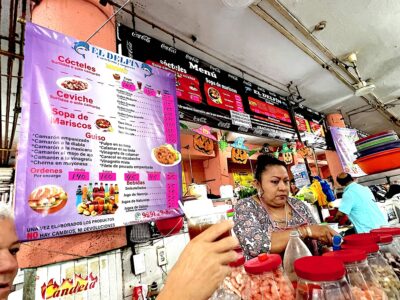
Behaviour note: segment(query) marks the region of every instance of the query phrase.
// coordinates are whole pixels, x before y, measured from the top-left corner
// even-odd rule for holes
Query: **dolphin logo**
[[[89,44],[83,41],[77,41],[79,42],[75,42],[72,48],[73,49],[80,55],[84,57],[82,58],[85,58],[85,53],[84,55],[83,51],[89,51]]]
[[[152,68],[147,64],[143,63],[141,67],[141,69],[144,71],[145,75],[144,73],[145,78],[148,77],[149,77],[153,75]]]
[[[252,89],[252,88],[245,86],[245,93],[247,93],[251,91]]]

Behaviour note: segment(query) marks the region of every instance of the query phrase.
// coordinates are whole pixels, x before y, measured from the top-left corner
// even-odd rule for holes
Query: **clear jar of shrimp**
[[[280,256],[276,254],[269,254],[263,253],[257,257],[247,261],[244,265],[245,270],[248,275],[248,282],[244,291],[242,298],[246,300],[295,300],[295,295],[294,290],[292,285],[288,278],[283,271],[282,264],[282,260]]]
[[[231,270],[229,274],[225,278],[221,285],[214,293],[209,300],[239,300],[243,298],[242,294],[245,288],[247,277],[247,275],[244,269],[245,258],[242,254],[235,262],[230,263]]]
[[[344,264],[338,259],[327,257],[314,256],[310,257],[304,257],[297,259],[294,263],[295,272],[298,277],[296,297],[296,300],[312,300],[316,299],[321,300],[350,300],[355,299],[352,293],[349,285],[345,277],[346,270]]]
[[[370,267],[372,271],[380,286],[387,295],[389,299],[395,299],[400,300],[400,282],[391,266],[388,264],[379,251],[379,247],[377,244],[353,245],[349,245],[343,244],[341,249],[361,249],[367,253],[367,260]]]
[[[349,250],[343,250],[324,253],[323,256],[336,258],[340,260],[344,263],[346,270],[346,277],[350,285],[354,298],[357,299],[385,300],[387,296],[377,281],[370,268],[367,261],[367,255],[365,251],[358,249],[353,249]]]

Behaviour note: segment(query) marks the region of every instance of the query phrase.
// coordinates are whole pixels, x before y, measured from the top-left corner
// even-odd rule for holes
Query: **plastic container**
[[[379,246],[376,244],[356,245],[352,245],[344,244],[341,249],[361,249],[367,253],[367,257],[368,263],[379,284],[389,298],[390,299],[400,299],[400,282],[390,265],[388,264],[379,252]]]
[[[246,285],[248,276],[244,269],[245,258],[242,254],[236,262],[230,263],[231,271],[226,277],[223,282],[220,286],[214,293],[209,300],[239,300],[245,297],[244,292]]]
[[[392,268],[396,274],[399,279],[400,279],[400,254],[394,243],[393,245],[393,237],[390,235],[379,235],[380,241],[378,244],[379,245],[379,249],[382,255],[387,262]]]
[[[276,254],[267,254],[263,253],[257,257],[247,261],[244,266],[245,270],[248,275],[248,282],[244,291],[243,292],[243,299],[250,300],[295,300],[295,295],[293,287],[289,280],[283,271],[282,266],[282,260],[280,256]]]
[[[291,282],[297,282],[297,276],[294,270],[294,266],[293,265],[295,260],[302,257],[308,256],[312,256],[310,251],[300,238],[298,231],[293,231],[290,233],[290,237],[285,251],[284,256],[283,264],[285,272]]]
[[[347,300],[354,299],[349,285],[345,278],[345,266],[340,260],[333,258],[312,256],[314,257],[304,257],[295,261],[294,266],[298,279],[296,296],[296,300],[312,300],[316,299],[321,300]]]
[[[364,172],[368,174],[372,174],[386,171],[394,169],[400,168],[400,148],[396,148],[365,156],[356,160],[355,162]]]
[[[332,257],[340,260],[344,263],[346,270],[346,277],[351,287],[352,292],[356,300],[357,299],[387,299],[385,292],[381,288],[377,280],[373,274],[368,264],[367,259],[367,255],[365,251],[361,250],[353,249],[355,250],[343,250],[325,253],[322,255],[325,257]]]
[[[371,230],[371,233],[379,234],[380,235],[384,234],[386,235],[388,234],[392,236],[393,238],[393,244],[400,253],[400,228],[396,227],[384,227],[382,228]]]

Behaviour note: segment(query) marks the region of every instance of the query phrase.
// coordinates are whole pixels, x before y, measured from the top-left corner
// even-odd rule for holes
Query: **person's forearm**
[[[284,230],[286,231],[274,232],[271,235],[271,246],[270,253],[274,253],[279,254],[285,251],[289,238],[290,232],[293,230]]]

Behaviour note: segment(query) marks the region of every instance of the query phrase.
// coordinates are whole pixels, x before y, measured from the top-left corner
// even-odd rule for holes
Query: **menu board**
[[[171,73],[71,38],[50,30],[28,23],[26,29],[25,61],[21,126],[16,178],[16,203],[15,210],[18,233],[21,240],[39,239],[98,230],[179,215],[178,200],[181,195],[181,176],[178,113],[175,89],[175,76]]]
[[[220,69],[194,56],[190,55],[154,38],[131,29],[123,25],[119,25],[117,31],[117,43],[120,53],[134,59],[141,60],[152,66],[157,66],[175,73],[179,113],[180,119],[200,124],[206,124],[212,127],[261,136],[276,138],[285,140],[293,138],[294,132],[287,110],[286,97],[274,94]],[[281,102],[277,106],[275,100]]]
[[[255,131],[259,135],[266,135],[270,137],[284,139],[293,139],[294,135],[294,129],[291,122],[289,109],[286,97],[276,94],[250,82],[243,79],[244,93],[246,99],[245,103],[248,104],[248,108],[250,112],[251,118]]]
[[[307,143],[309,146],[321,148],[326,148],[326,138],[325,140],[326,133],[326,129],[324,125],[325,115],[321,113],[315,111],[311,109],[300,104],[296,104],[292,102],[292,104],[295,108],[294,107],[295,115],[295,119],[302,138],[302,141]]]

